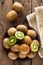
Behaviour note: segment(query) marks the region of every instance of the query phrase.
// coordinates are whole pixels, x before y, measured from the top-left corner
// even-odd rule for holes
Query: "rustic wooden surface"
[[[38,55],[33,59],[29,59],[28,61],[28,59],[23,61],[19,60],[15,61],[13,61],[8,58],[6,53],[2,46],[2,41],[4,34],[8,28],[15,25],[15,24],[19,24],[22,23],[22,21],[25,25],[26,24],[28,23],[24,21],[24,23],[23,21],[26,15],[33,12],[34,11],[34,7],[38,6],[43,5],[43,0],[0,0],[0,65],[43,65],[43,59],[41,59]],[[12,8],[12,4],[16,1],[21,2],[24,6],[24,11],[20,14],[19,15],[17,19],[17,20],[12,23],[9,22],[6,18],[6,16],[7,12],[11,10]],[[21,63],[20,64],[20,62],[21,62]]]

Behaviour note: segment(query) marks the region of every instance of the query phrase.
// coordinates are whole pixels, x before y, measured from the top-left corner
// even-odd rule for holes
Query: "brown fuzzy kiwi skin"
[[[30,45],[32,41],[31,37],[27,35],[26,35],[23,40],[23,43]]]
[[[16,53],[10,52],[9,51],[8,56],[9,58],[13,60],[15,60],[19,57],[18,56]]]
[[[29,53],[30,49],[30,47],[26,44],[22,44],[21,46],[20,44],[19,50],[20,48],[20,52],[23,54],[25,54]]]
[[[23,11],[24,7],[20,2],[14,2],[13,7],[14,10],[18,12],[19,12]]]
[[[9,36],[10,36],[14,35],[17,30],[15,29],[17,28],[12,27],[10,28],[9,28],[7,32]]]
[[[19,52],[19,44],[16,44],[10,47],[10,48],[12,52]]]
[[[22,25],[18,25],[16,28],[16,29],[25,33],[27,33],[28,28],[27,27],[27,26],[20,24]]]
[[[36,32],[33,30],[28,30],[27,32],[27,36],[28,35],[33,39],[37,36]]]
[[[8,44],[8,38],[4,38],[3,40],[3,44],[4,48],[9,49],[10,48]]]
[[[22,59],[26,58],[26,54],[23,54],[19,52],[18,55],[18,57]]]
[[[6,17],[7,17],[8,20],[11,21],[15,20],[17,17],[17,12],[14,10],[12,10],[8,12]]]
[[[37,54],[31,51],[27,54],[27,58],[34,58],[36,55]]]

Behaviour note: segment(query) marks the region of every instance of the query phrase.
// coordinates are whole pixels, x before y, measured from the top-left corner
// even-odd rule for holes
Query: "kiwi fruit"
[[[3,40],[3,44],[4,48],[9,49],[8,40],[8,38],[4,38]]]
[[[14,2],[13,7],[13,9],[17,11],[17,12],[21,12],[22,11],[24,7],[23,6],[20,2]]]
[[[26,33],[28,29],[27,26],[20,24],[22,25],[18,25],[16,28],[16,29],[25,33]]]
[[[19,52],[18,55],[18,57],[22,59],[26,58],[26,54],[23,54]]]
[[[25,43],[29,45],[31,44],[32,40],[30,36],[25,36],[23,40],[23,43]]]
[[[10,36],[8,39],[8,45],[11,46],[15,44],[16,44],[17,40],[15,36]]]
[[[25,39],[24,38],[24,33],[20,31],[18,31],[15,33],[15,37],[19,40]]]
[[[18,56],[16,53],[10,52],[9,51],[8,56],[9,58],[13,60],[15,60],[19,57]]]
[[[14,21],[17,17],[17,12],[13,10],[12,10],[8,12],[7,15],[7,19],[10,21]]]
[[[19,44],[16,44],[10,47],[10,48],[12,52],[19,52]]]
[[[33,39],[37,36],[36,32],[33,30],[28,30],[27,32],[27,36],[28,35]]]
[[[36,53],[30,51],[27,55],[28,58],[34,58],[36,55]]]
[[[38,45],[39,48],[39,41],[35,39],[31,42],[37,43],[36,44]]]
[[[38,50],[38,45],[36,43],[32,42],[30,46],[32,52],[37,52]]]
[[[14,35],[17,30],[15,29],[17,28],[12,27],[10,28],[9,28],[7,32],[9,36],[10,36]]]
[[[24,54],[25,54],[29,53],[30,49],[28,45],[27,44],[23,44],[19,46],[21,47],[19,48],[21,53]]]

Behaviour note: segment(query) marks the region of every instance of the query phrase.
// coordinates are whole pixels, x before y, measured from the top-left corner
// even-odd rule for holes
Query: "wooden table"
[[[7,55],[2,46],[2,42],[3,36],[6,31],[9,27],[16,25],[14,24],[18,24],[22,23],[25,18],[26,15],[33,12],[34,11],[34,7],[38,6],[43,5],[43,0],[0,0],[0,65],[43,65],[43,59],[41,59],[38,55],[33,59],[28,59],[23,61],[19,60],[13,61],[8,58]],[[6,19],[6,15],[8,12],[9,11],[12,9],[12,4],[16,1],[21,2],[24,6],[24,11],[18,15],[18,16],[17,20],[11,23]],[[26,24],[28,23],[24,21],[24,24]]]

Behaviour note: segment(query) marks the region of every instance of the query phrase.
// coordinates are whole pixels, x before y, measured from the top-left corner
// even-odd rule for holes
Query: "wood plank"
[[[43,59],[41,59],[38,55],[33,59],[32,60],[32,65],[43,65]],[[43,5],[43,0],[32,0],[32,6],[31,4],[32,8],[32,12],[33,12],[35,7],[38,6],[39,6]]]
[[[7,57],[7,55],[2,45],[2,39],[3,39],[3,35],[6,30],[9,26],[8,23],[7,23],[8,21],[6,20],[6,14],[9,10],[11,10],[11,6],[12,6],[12,0],[2,0],[2,1],[0,1],[0,63],[1,65],[13,65],[13,61],[11,60]],[[4,1],[4,3],[2,1]],[[3,4],[3,5],[2,4]],[[9,5],[10,4],[10,5]]]
[[[22,60],[19,59],[19,60],[14,61],[14,65],[31,65],[31,60],[30,59],[26,59]]]
[[[12,0],[5,0],[3,5],[1,7],[2,15],[2,19],[4,23],[3,22],[4,26],[4,30],[6,31],[6,29],[7,29],[13,25],[13,23],[9,22],[6,17],[7,13],[11,10],[12,10]]]
[[[41,58],[37,55],[33,60],[32,58],[32,65],[43,65],[43,59]]]
[[[23,12],[18,14],[18,17],[15,24],[17,23],[18,24],[22,24],[20,23],[27,24],[27,21],[25,19],[26,15],[30,13],[31,13],[31,0],[14,0],[15,3],[17,1],[23,4],[24,5],[24,9]],[[27,60],[18,60],[14,61],[14,65],[31,65],[31,60],[29,59],[25,59]]]

